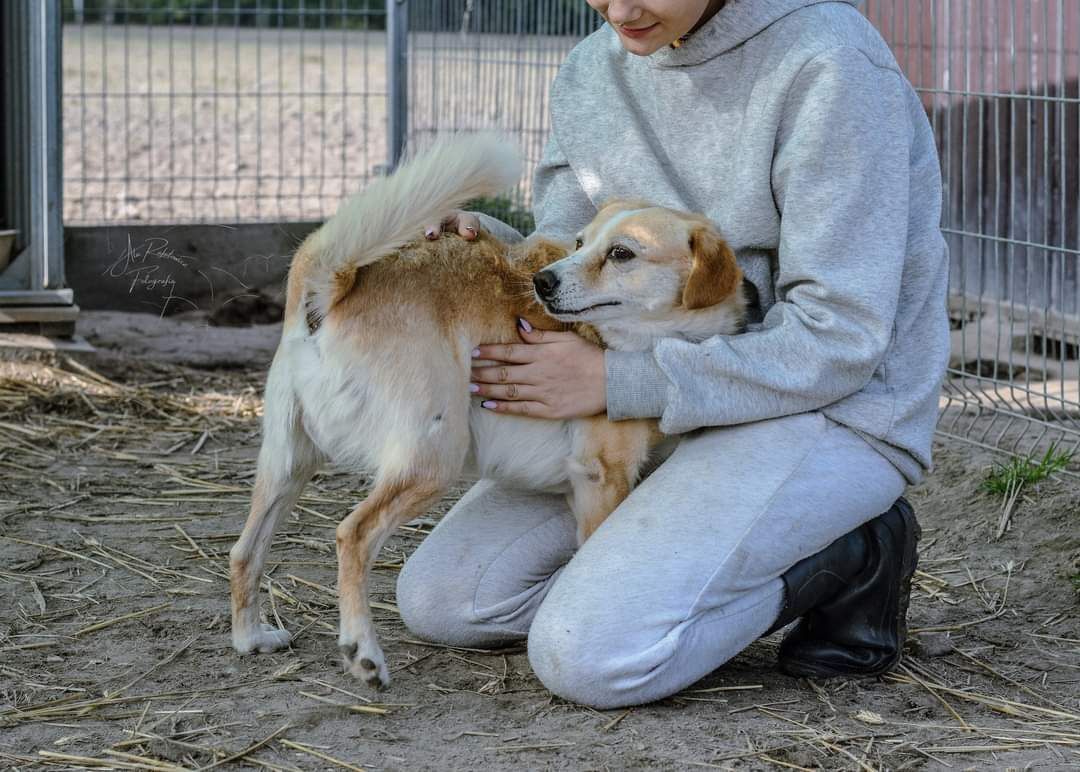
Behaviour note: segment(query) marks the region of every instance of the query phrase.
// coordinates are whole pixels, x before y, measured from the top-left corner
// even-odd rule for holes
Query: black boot
[[[793,566],[782,576],[785,586],[785,604],[771,632],[802,616],[800,623],[781,642],[778,665],[782,671],[795,676],[822,678],[841,676],[874,676],[888,671],[899,662],[906,633],[906,617],[910,593],[910,584],[917,562],[917,543],[921,533],[910,505],[902,497],[886,512],[835,541],[825,549]]]

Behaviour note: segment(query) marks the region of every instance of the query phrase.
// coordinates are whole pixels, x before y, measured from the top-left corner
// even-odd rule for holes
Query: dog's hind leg
[[[276,651],[289,645],[292,635],[287,631],[259,621],[259,587],[267,553],[278,523],[295,505],[303,489],[318,468],[320,455],[301,426],[298,409],[291,394],[281,389],[275,389],[273,373],[268,381],[265,408],[263,441],[259,454],[250,512],[240,536],[230,552],[230,575],[232,610],[232,646],[241,654]]]
[[[339,577],[338,584],[340,615],[339,649],[343,653],[346,670],[372,687],[383,689],[389,684],[389,671],[372,621],[368,597],[368,583],[370,568],[384,543],[396,527],[420,515],[444,494],[448,486],[446,479],[437,480],[428,475],[417,475],[391,482],[380,482],[368,497],[337,527],[337,544]]]

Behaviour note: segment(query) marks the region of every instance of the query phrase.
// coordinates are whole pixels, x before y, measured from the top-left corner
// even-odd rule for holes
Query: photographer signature
[[[150,237],[135,245],[129,234],[126,247],[116,260],[109,265],[101,275],[125,281],[128,294],[148,292],[158,297],[160,303],[145,301],[159,310],[161,317],[165,315],[173,301],[184,303],[196,310],[200,307],[189,298],[176,294],[177,282],[174,273],[183,279],[185,274],[197,273],[206,283],[212,301],[215,294],[214,282],[200,266],[198,258],[189,255],[179,254],[170,245],[168,239],[161,237]],[[234,274],[217,266],[209,266],[207,270],[222,273],[249,292],[253,287]],[[253,255],[244,260],[244,271],[246,275],[249,261],[261,261],[268,267],[272,256]]]

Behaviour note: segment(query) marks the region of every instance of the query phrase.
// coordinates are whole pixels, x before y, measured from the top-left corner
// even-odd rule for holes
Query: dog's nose
[[[541,271],[534,275],[533,281],[537,294],[544,299],[550,299],[558,288],[559,284],[559,279],[557,274],[553,271],[549,269]]]

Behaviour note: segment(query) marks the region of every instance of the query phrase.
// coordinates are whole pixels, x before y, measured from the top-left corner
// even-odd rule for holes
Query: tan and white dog
[[[260,621],[258,591],[266,556],[277,523],[295,504],[303,488],[322,464],[329,463],[372,475],[373,491],[337,527],[340,646],[348,671],[374,687],[388,685],[388,671],[371,618],[367,595],[368,571],[383,544],[397,526],[424,513],[470,465],[479,476],[499,478],[527,489],[565,491],[583,541],[631,491],[650,452],[662,439],[654,421],[608,422],[604,416],[560,422],[496,414],[468,395],[471,353],[479,343],[516,343],[519,316],[541,330],[573,328],[603,345],[625,350],[648,350],[659,337],[681,336],[693,340],[740,331],[744,313],[741,274],[727,245],[705,218],[623,200],[606,206],[578,238],[576,249],[537,237],[510,248],[485,233],[472,243],[451,235],[434,242],[415,239],[425,225],[473,198],[501,191],[517,180],[520,164],[511,146],[484,135],[446,140],[343,204],[339,212],[299,247],[290,269],[283,334],[266,383],[262,441],[249,518],[231,553],[232,642],[239,653],[276,651],[289,645],[290,633]]]

